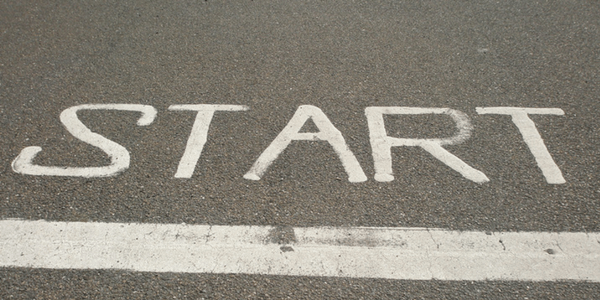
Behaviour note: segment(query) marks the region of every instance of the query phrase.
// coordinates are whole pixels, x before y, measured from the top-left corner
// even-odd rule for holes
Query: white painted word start
[[[444,149],[443,145],[455,145],[463,142],[469,138],[473,127],[467,115],[460,111],[448,108],[392,107],[366,107],[365,112],[367,118],[375,170],[374,180],[381,182],[388,182],[393,180],[391,147],[414,146],[420,147],[466,178],[477,183],[489,182],[488,177],[482,172],[470,166],[456,156]],[[99,177],[114,176],[130,167],[130,154],[124,147],[88,129],[77,117],[77,112],[81,110],[116,110],[142,112],[136,124],[142,127],[151,124],[155,119],[157,112],[153,106],[136,104],[85,104],[68,108],[61,113],[60,120],[71,134],[82,141],[99,148],[107,154],[111,161],[110,165],[98,167],[66,167],[33,165],[33,159],[43,148],[34,146],[24,148],[12,163],[12,169],[18,173],[32,175],[90,177]],[[303,104],[297,110],[287,125],[257,159],[249,170],[243,177],[249,180],[260,180],[270,166],[292,141],[326,141],[331,145],[341,161],[350,182],[363,182],[368,179],[357,159],[347,145],[341,133],[318,107]],[[566,183],[561,171],[552,158],[533,121],[528,116],[532,114],[555,115],[564,115],[564,110],[557,108],[483,107],[476,107],[477,114],[489,114],[510,115],[534,157],[547,182],[551,184]],[[247,111],[247,106],[233,105],[187,104],[169,106],[170,111],[193,111],[197,113],[186,147],[175,174],[174,178],[191,178],[206,141],[210,123],[216,111]],[[454,137],[440,139],[412,139],[391,137],[386,134],[383,115],[418,115],[420,114],[441,114],[450,116],[455,122],[458,132]],[[319,132],[299,132],[308,119],[312,119]]]

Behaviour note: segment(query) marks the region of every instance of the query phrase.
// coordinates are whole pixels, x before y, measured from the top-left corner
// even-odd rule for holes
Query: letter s
[[[12,170],[22,174],[33,175],[62,176],[85,177],[103,177],[114,176],[128,168],[130,164],[130,156],[128,151],[122,146],[90,130],[78,119],[77,114],[78,110],[110,110],[139,111],[143,115],[137,120],[137,125],[144,126],[151,124],[155,119],[157,112],[155,108],[149,105],[131,104],[85,104],[71,107],[63,111],[60,116],[60,120],[66,128],[72,135],[80,140],[103,150],[109,157],[111,161],[110,165],[99,167],[69,167],[43,166],[32,164],[33,160],[38,153],[42,151],[42,148],[37,146],[25,147],[12,163]]]

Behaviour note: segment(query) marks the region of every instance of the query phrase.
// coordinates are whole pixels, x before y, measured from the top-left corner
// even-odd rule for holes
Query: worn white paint
[[[141,112],[142,114],[138,120],[136,125],[143,126],[147,126],[153,122],[157,113],[156,109],[152,106],[136,104],[85,104],[71,107],[63,111],[60,116],[61,121],[70,134],[82,141],[99,148],[105,152],[109,157],[111,161],[110,165],[99,167],[73,167],[41,166],[33,163],[34,158],[43,148],[34,146],[24,148],[12,163],[12,168],[15,172],[23,174],[32,175],[65,176],[82,177],[100,177],[113,176],[127,169],[130,163],[130,155],[126,148],[88,129],[77,117],[77,112],[81,110],[109,110],[132,111]]]
[[[461,143],[468,139],[473,128],[467,115],[460,111],[448,108],[392,107],[366,107],[365,112],[367,118],[375,170],[375,181],[386,182],[393,180],[391,147],[400,146],[419,146],[448,166],[474,182],[481,183],[490,181],[484,173],[472,167],[442,147]],[[90,130],[77,118],[78,110],[113,110],[136,111],[143,113],[137,124],[143,127],[152,123],[157,113],[153,106],[134,104],[86,104],[71,107],[63,111],[60,116],[61,121],[69,132],[75,137],[104,151],[111,160],[110,165],[95,167],[68,167],[35,165],[33,161],[42,148],[34,146],[24,148],[12,163],[12,169],[18,173],[32,175],[91,177],[113,176],[127,169],[130,164],[130,153],[122,146]],[[259,157],[243,178],[251,180],[260,180],[268,168],[287,147],[293,141],[303,140],[310,141],[326,141],[331,145],[341,161],[350,182],[362,182],[368,180],[357,159],[347,145],[341,133],[318,107],[307,105],[301,105],[287,125]],[[559,167],[554,161],[547,148],[533,121],[529,118],[529,114],[564,115],[564,111],[557,108],[477,107],[478,114],[493,114],[510,115],[523,137],[548,183],[553,184],[561,184],[566,182]],[[169,106],[170,111],[197,111],[196,117],[183,154],[174,177],[179,178],[191,178],[206,142],[211,121],[216,111],[244,111],[250,109],[246,106],[240,105],[184,104]],[[441,114],[450,116],[456,123],[458,133],[451,138],[428,139],[410,139],[387,136],[383,116],[387,114]],[[309,118],[313,121],[320,132],[299,132]]]
[[[198,104],[190,104],[186,105],[172,105],[167,109],[175,111],[198,111],[189,137],[186,146],[184,153],[181,159],[174,177],[177,178],[191,178],[201,154],[204,146],[207,140],[208,130],[213,117],[216,111],[245,111],[249,109],[247,106],[239,105],[220,105]]]
[[[512,120],[519,130],[525,142],[533,155],[547,182],[551,184],[562,184],[566,182],[561,171],[553,159],[536,127],[535,123],[529,118],[528,114],[559,115],[564,115],[564,110],[557,108],[532,108],[510,107],[477,107],[476,109],[479,114],[491,114],[510,115]]]
[[[453,145],[461,143],[468,139],[473,128],[467,115],[457,110],[446,108],[395,107],[366,107],[365,112],[367,118],[373,155],[375,170],[375,180],[382,182],[392,181],[393,179],[391,147],[398,146],[419,146],[431,154],[439,160],[468,179],[478,183],[483,183],[489,181],[486,175],[482,172],[473,168],[460,159],[443,148],[442,145]],[[455,122],[459,133],[452,137],[441,139],[411,139],[391,137],[387,135],[385,127],[383,115],[404,114],[410,115],[427,114],[442,114],[450,116]]]
[[[368,180],[362,169],[358,161],[347,145],[340,131],[334,126],[323,112],[317,107],[309,105],[301,105],[297,110],[287,125],[260,156],[250,169],[243,177],[250,180],[260,180],[267,169],[275,160],[287,147],[294,140],[319,141],[326,141],[331,145],[341,161],[350,182],[362,182]],[[300,133],[301,129],[308,119],[311,119],[319,130],[319,132]]]
[[[325,227],[291,228],[295,241],[279,245],[272,235],[278,228],[267,226],[229,226],[58,222],[11,220],[1,220],[0,225],[0,267],[15,267],[69,269],[114,269],[154,272],[219,273],[308,276],[355,277],[418,280],[517,280],[536,281],[577,280],[600,282],[600,233],[554,232],[498,232],[452,231],[437,229],[405,228],[337,228]]]

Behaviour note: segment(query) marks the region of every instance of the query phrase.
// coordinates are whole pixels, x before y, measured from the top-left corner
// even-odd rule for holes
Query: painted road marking
[[[564,110],[556,108],[531,108],[509,107],[488,107],[484,108],[478,107],[476,109],[479,114],[493,114],[510,115],[514,124],[517,126],[525,142],[529,148],[548,183],[553,184],[562,184],[566,182],[561,171],[551,156],[541,136],[536,128],[535,123],[529,118],[528,114],[560,115],[564,115]]]
[[[245,111],[249,109],[247,106],[237,105],[219,105],[194,104],[190,105],[172,105],[167,109],[177,111],[198,111],[189,137],[186,146],[184,153],[181,159],[174,177],[177,178],[191,178],[204,146],[207,140],[208,132],[210,124],[214,115],[215,111]]]
[[[469,138],[473,129],[468,116],[463,112],[448,108],[394,107],[366,107],[365,112],[367,120],[375,170],[375,180],[382,182],[393,181],[391,146],[419,146],[439,160],[468,179],[478,183],[488,182],[489,178],[482,172],[472,167],[441,146],[460,144]],[[75,137],[104,151],[111,160],[111,165],[100,167],[65,167],[41,166],[33,164],[34,157],[43,149],[36,146],[25,147],[12,163],[13,172],[30,175],[68,176],[81,177],[97,177],[114,176],[130,167],[130,153],[122,146],[88,129],[77,117],[77,110],[113,110],[140,111],[142,115],[138,122],[138,126],[146,126],[152,123],[157,113],[156,109],[150,105],[130,104],[87,104],[70,107],[61,113],[60,120],[69,132]],[[303,140],[314,141],[326,141],[331,145],[341,161],[350,182],[365,182],[367,178],[360,164],[346,143],[342,134],[331,122],[319,107],[309,105],[301,105],[286,126],[262,153],[243,177],[249,180],[260,180],[268,168],[289,145],[293,141]],[[548,183],[553,184],[562,184],[566,182],[559,167],[553,160],[529,114],[564,115],[564,110],[557,108],[476,107],[478,114],[492,114],[511,115],[514,122],[533,155]],[[216,111],[246,111],[250,108],[243,105],[182,104],[169,106],[169,110],[180,111],[197,111],[196,118],[187,142],[186,147],[175,174],[174,178],[191,178],[206,142],[211,121]],[[450,116],[455,122],[458,133],[451,138],[427,139],[410,139],[387,136],[383,116],[387,114],[405,115],[428,114],[442,114]],[[302,127],[310,118],[317,127],[319,132],[300,132]]]
[[[12,220],[1,220],[0,225],[0,267],[15,267],[73,269],[114,269],[156,272],[216,273],[375,278],[421,280],[520,280],[535,281],[576,280],[600,282],[600,233],[552,232],[503,232],[451,231],[438,229],[357,227],[341,228],[320,227],[304,228],[262,226],[218,226],[196,225],[59,222]]]
[[[341,161],[350,182],[363,182],[367,180],[366,176],[358,161],[347,145],[340,131],[334,126],[323,112],[317,107],[309,105],[301,105],[287,125],[263,153],[259,157],[248,172],[244,176],[245,179],[254,180],[259,180],[268,168],[293,140],[322,141],[326,141],[331,145]],[[316,134],[311,132],[301,133],[301,129],[308,119],[312,120],[319,130]]]
[[[60,120],[68,131],[75,137],[93,146],[100,148],[109,156],[111,163],[109,166],[97,167],[71,167],[41,166],[33,164],[33,160],[38,153],[42,151],[41,147],[33,146],[24,148],[12,164],[14,172],[31,175],[68,176],[81,177],[101,177],[114,176],[130,167],[130,155],[127,149],[120,145],[88,129],[78,118],[77,112],[81,110],[110,110],[133,111],[141,112],[142,116],[137,121],[137,126],[146,126],[152,123],[157,115],[157,110],[153,107],[148,105],[132,104],[86,104],[71,107],[63,111],[60,116]]]
[[[385,182],[393,181],[391,147],[396,146],[418,146],[422,148],[451,168],[458,172],[466,178],[478,183],[483,183],[489,181],[488,177],[482,172],[473,168],[460,159],[443,148],[442,145],[453,145],[461,143],[469,138],[473,128],[467,115],[457,110],[446,108],[391,107],[369,107],[364,111],[367,116],[374,163],[376,172],[375,176],[375,180]],[[455,122],[459,133],[452,137],[441,139],[416,139],[396,138],[388,136],[385,128],[383,115],[402,114],[408,115],[427,114],[444,114],[450,116]]]

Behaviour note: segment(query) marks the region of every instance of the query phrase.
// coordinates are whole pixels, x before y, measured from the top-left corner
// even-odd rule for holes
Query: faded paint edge
[[[600,233],[554,232],[499,232],[451,231],[438,229],[361,227],[317,227],[301,228],[266,226],[211,226],[207,225],[59,222],[12,220],[0,220],[0,267],[52,268],[57,269],[115,269],[154,272],[222,273],[304,276],[322,276],[419,280],[515,280],[538,281],[573,280],[600,282]]]

